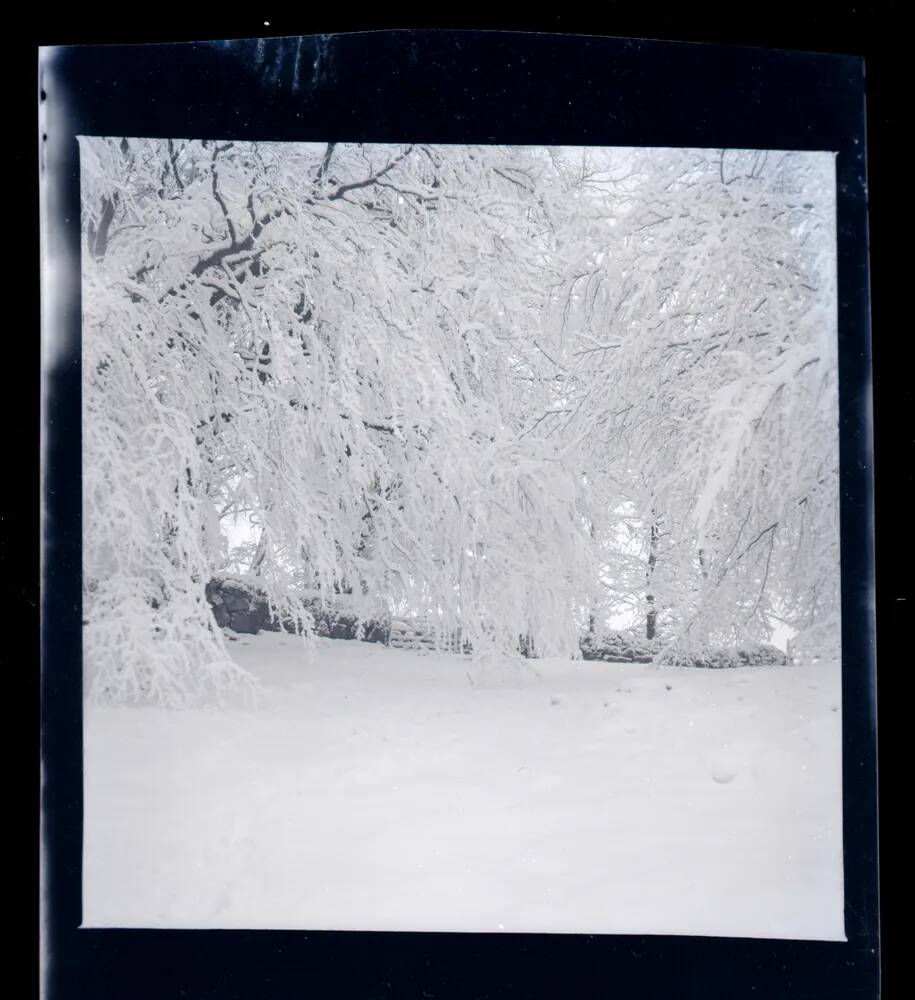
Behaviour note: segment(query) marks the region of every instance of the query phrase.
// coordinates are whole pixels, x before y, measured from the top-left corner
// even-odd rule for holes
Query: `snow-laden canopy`
[[[80,141],[84,215],[84,543],[86,655],[97,693],[183,702],[240,679],[204,597],[207,580],[233,566],[253,576],[281,615],[301,614],[297,592],[346,593],[366,618],[404,608],[460,629],[478,654],[515,652],[522,635],[538,652],[576,655],[582,629],[628,607],[636,621],[648,614],[673,645],[768,634],[776,615],[800,629],[826,622],[837,607],[834,225],[831,157],[821,155],[340,144],[321,145],[85,138]],[[232,548],[239,520],[251,537]]]

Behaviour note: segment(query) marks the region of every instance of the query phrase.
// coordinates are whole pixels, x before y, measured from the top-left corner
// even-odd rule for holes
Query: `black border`
[[[81,803],[79,308],[78,273],[67,273],[67,350],[49,381],[45,490],[51,522],[45,541],[43,633],[45,671],[42,678],[45,827],[47,838],[49,997],[132,998],[388,997],[622,996],[700,998],[877,996],[876,789],[871,592],[873,570],[868,283],[863,64],[857,57],[597,37],[496,33],[404,31],[303,38],[297,79],[293,75],[295,40],[268,40],[264,47],[277,71],[265,72],[252,39],[218,47],[204,43],[67,48],[59,50],[47,84],[49,109],[67,108],[46,142],[64,151],[64,169],[50,178],[49,201],[69,258],[78,262],[79,180],[75,134],[272,139],[647,145],[816,149],[837,150],[839,227],[841,456],[843,593],[846,909],[847,944],[712,938],[258,932],[80,931]]]

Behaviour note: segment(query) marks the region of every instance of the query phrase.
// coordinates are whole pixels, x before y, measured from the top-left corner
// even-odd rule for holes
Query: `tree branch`
[[[343,185],[327,197],[329,201],[338,200],[347,192],[367,187],[373,185],[381,177],[388,173],[395,166],[409,155],[413,148],[411,144],[403,153],[393,159],[390,163],[375,174],[364,180]]]
[[[315,184],[320,183],[328,170],[336,144],[335,142],[328,142],[325,153],[314,179]]]

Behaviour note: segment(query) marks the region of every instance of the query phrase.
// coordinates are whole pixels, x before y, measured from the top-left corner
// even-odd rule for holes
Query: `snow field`
[[[559,660],[536,661],[539,678],[508,665],[484,671],[453,655],[412,653],[367,643],[321,640],[311,660],[294,637],[264,633],[229,644],[237,662],[261,678],[258,706],[184,711],[87,705],[85,720],[84,926],[681,934],[843,940],[840,675],[837,663],[712,671]]]

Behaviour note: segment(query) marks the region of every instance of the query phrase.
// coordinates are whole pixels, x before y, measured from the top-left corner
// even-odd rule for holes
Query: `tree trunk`
[[[259,576],[261,567],[265,559],[267,550],[267,536],[266,529],[262,529],[261,534],[251,567],[251,571],[254,576]]]
[[[646,603],[648,607],[646,615],[646,640],[653,640],[656,634],[657,614],[654,595],[651,590],[653,577],[657,558],[658,526],[657,518],[653,513],[650,527],[648,565],[646,581]]]

